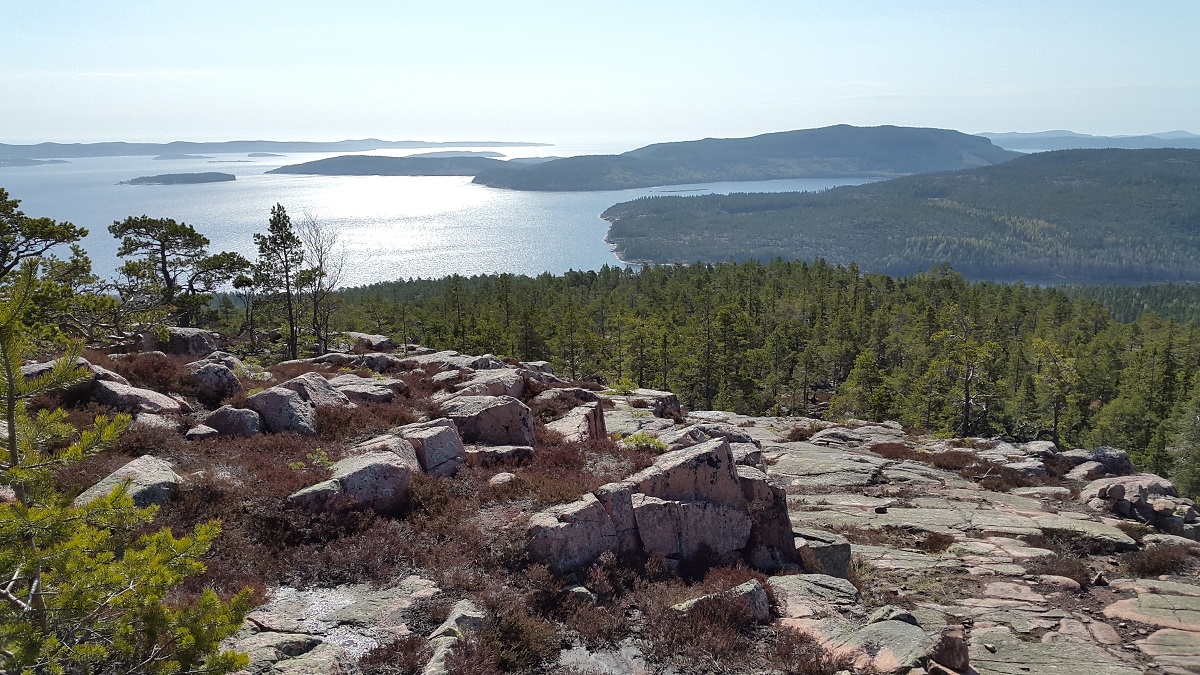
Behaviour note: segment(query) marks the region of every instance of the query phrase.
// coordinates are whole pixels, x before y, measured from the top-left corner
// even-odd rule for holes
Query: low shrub
[[[943,533],[934,532],[928,534],[918,543],[917,548],[928,553],[938,553],[943,552],[949,548],[956,540],[953,536]]]
[[[797,426],[789,429],[780,439],[784,442],[793,442],[806,441],[815,433],[814,429],[807,427],[801,427]]]
[[[1154,532],[1154,529],[1142,523],[1130,521],[1121,521],[1115,526],[1127,535],[1137,543],[1142,543],[1143,537]]]
[[[911,448],[904,443],[894,442],[875,443],[868,449],[873,453],[888,459],[898,460],[921,461],[928,461],[928,453],[923,453]]]
[[[362,675],[419,675],[432,655],[432,650],[428,641],[421,635],[411,634],[375,648],[365,654],[359,663]]]
[[[1191,562],[1194,557],[1200,554],[1194,547],[1183,544],[1166,544],[1150,546],[1143,550],[1127,553],[1120,557],[1120,567],[1123,573],[1138,578],[1154,577],[1160,575],[1180,572]]]
[[[1051,555],[1037,558],[1027,561],[1023,564],[1028,574],[1058,576],[1072,579],[1085,588],[1092,582],[1092,572],[1081,558],[1065,555]]]
[[[363,441],[379,435],[392,428],[418,421],[417,416],[407,407],[390,403],[358,402],[354,408],[342,406],[321,406],[316,409],[315,422],[318,437],[324,440],[337,441]]]
[[[140,352],[126,355],[118,360],[105,359],[96,363],[126,378],[132,386],[163,392],[174,392],[193,397],[196,392],[196,383],[194,377],[186,368],[186,364],[197,358],[150,352]]]
[[[784,672],[790,675],[833,675],[842,670],[849,671],[852,665],[852,657],[848,654],[843,655],[832,652],[824,647],[818,639],[806,633],[802,633],[783,627],[768,630],[759,642],[764,646],[760,670]]]
[[[657,438],[645,432],[639,431],[622,439],[622,444],[630,448],[652,452],[656,454],[660,454],[667,451],[668,446]]]

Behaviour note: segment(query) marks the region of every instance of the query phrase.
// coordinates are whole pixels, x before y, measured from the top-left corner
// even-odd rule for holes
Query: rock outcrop
[[[180,401],[169,396],[152,390],[139,388],[113,381],[101,380],[94,383],[92,397],[98,402],[124,412],[164,414],[178,413],[184,410]]]
[[[607,438],[608,434],[605,423],[603,406],[598,402],[581,405],[574,408],[561,418],[547,424],[546,428],[562,434],[565,440],[569,442],[580,442],[603,439]]]
[[[411,444],[422,469],[426,473],[437,476],[452,476],[466,461],[464,446],[456,425],[452,420],[439,419],[430,421],[406,425],[393,430],[393,433],[406,440]]]
[[[128,482],[127,492],[137,506],[142,507],[163,503],[170,498],[174,490],[182,481],[169,463],[161,459],[146,455],[133,460],[118,469],[79,495],[74,502],[76,506],[82,506],[96,499],[107,495],[124,482]]]
[[[536,441],[533,417],[529,408],[515,398],[504,396],[458,396],[442,403],[442,410],[446,417],[454,421],[464,442],[503,445],[518,445],[533,446]]]
[[[421,470],[408,442],[398,439],[390,439],[408,447],[407,457],[397,452],[388,440],[388,449],[378,449],[379,443],[369,443],[371,448],[360,454],[345,458],[334,465],[330,479],[303,489],[291,495],[289,501],[302,504],[321,503],[337,495],[343,495],[357,502],[381,512],[393,511],[402,504],[407,495],[412,473]]]

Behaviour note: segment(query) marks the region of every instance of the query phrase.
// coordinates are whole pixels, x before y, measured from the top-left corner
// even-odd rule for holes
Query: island
[[[506,164],[504,161],[485,157],[395,157],[371,155],[346,155],[281,167],[265,172],[269,174],[296,174],[362,176],[367,175],[390,176],[474,176],[488,169]]]
[[[998,147],[988,139],[951,130],[889,126],[865,127],[839,125],[822,128],[771,133],[745,138],[710,139],[653,144],[618,155],[597,155],[569,157],[541,163],[514,172],[515,164],[505,164],[477,175],[473,182],[493,187],[538,191],[590,191],[715,182],[825,177],[890,177],[995,165],[1015,158],[1021,154]]]
[[[65,160],[57,159],[43,160],[39,159],[21,158],[0,158],[0,168],[11,167],[27,167],[54,164],[63,164],[70,163]]]
[[[139,177],[118,183],[120,185],[169,185],[194,184],[235,181],[236,176],[232,174],[213,172],[203,172],[201,173],[181,173]]]
[[[504,154],[493,151],[463,151],[450,150],[446,151],[437,151],[410,155],[410,157],[431,158],[477,157],[504,158]]]
[[[153,158],[155,160],[187,160],[208,159],[212,157],[201,155],[168,153],[166,154],[159,155]]]
[[[267,152],[252,152],[247,154],[247,157],[254,158],[284,157],[285,155],[275,153]]]
[[[1180,130],[1145,135],[1125,136],[1099,136],[1074,132],[1066,130],[1052,130],[1039,132],[1005,132],[1001,133],[985,132],[977,135],[991,139],[996,145],[1008,149],[1026,152],[1039,152],[1064,149],[1130,149],[1175,148],[1200,149],[1200,135]]]
[[[611,224],[607,240],[623,260],[662,263],[682,263],[785,259],[825,261],[893,275],[909,274],[944,263],[972,279],[1040,283],[1193,281],[1200,278],[1200,189],[1200,149],[1155,149],[1147,150],[1069,150],[1030,154],[1000,165],[962,171],[919,175],[817,192],[648,197],[611,206],[601,216]]]

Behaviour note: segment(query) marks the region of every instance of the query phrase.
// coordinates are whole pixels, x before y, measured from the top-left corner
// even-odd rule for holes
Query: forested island
[[[985,166],[1007,161],[1020,154],[994,146],[990,140],[950,130],[888,126],[862,127],[839,125],[823,128],[772,133],[746,138],[715,139],[653,144],[623,154],[569,157],[544,163],[514,173],[510,164],[477,175],[474,182],[489,186],[521,190],[554,191],[616,190],[660,185],[818,177],[883,177]]]
[[[44,160],[21,158],[12,158],[8,159],[0,158],[0,168],[7,167],[27,167],[51,164],[62,164],[69,163],[65,160],[57,159]]]
[[[118,184],[131,185],[165,185],[194,184],[235,181],[237,177],[232,174],[216,172],[202,172],[200,173],[180,173],[138,177],[127,181],[123,181]]]
[[[397,157],[366,155],[347,155],[280,167],[266,172],[272,174],[346,175],[351,176],[377,175],[382,176],[473,176],[494,166],[504,164],[503,160],[474,156],[410,157]]]
[[[1157,150],[1076,150],[1028,155],[1000,165],[956,172],[907,177],[860,186],[841,187],[818,193],[741,194],[644,198],[610,207],[602,216],[611,223],[608,238],[622,259],[666,263],[783,258],[805,260],[821,258],[840,264],[856,263],[865,269],[890,274],[907,274],[946,262],[970,278],[1060,283],[1169,281],[1200,279],[1200,244],[1195,237],[1200,219],[1200,150]]]

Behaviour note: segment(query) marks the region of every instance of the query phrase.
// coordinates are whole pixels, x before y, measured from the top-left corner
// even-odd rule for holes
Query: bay
[[[72,159],[66,164],[0,168],[0,183],[28,215],[70,221],[91,231],[84,242],[97,274],[110,278],[121,261],[116,257],[117,243],[106,230],[113,221],[140,214],[188,222],[212,241],[211,250],[232,250],[254,259],[253,233],[265,230],[271,207],[280,202],[295,220],[311,215],[339,233],[348,253],[343,285],[350,286],[413,277],[436,278],[453,274],[470,275],[505,272],[533,275],[622,265],[604,239],[608,224],[598,216],[611,205],[648,195],[804,191],[871,182],[867,179],[832,178],[712,183],[614,191],[553,193],[511,191],[472,184],[470,177],[307,176],[264,173],[279,166],[313,160],[335,154],[308,153],[266,158],[216,154],[201,159],[157,160],[150,157],[109,157]],[[236,181],[189,185],[118,185],[120,181],[147,175],[212,171],[235,174]],[[455,149],[499,151],[510,158],[620,151],[627,148],[573,146],[476,148],[465,146]],[[414,154],[406,150],[356,154]]]

